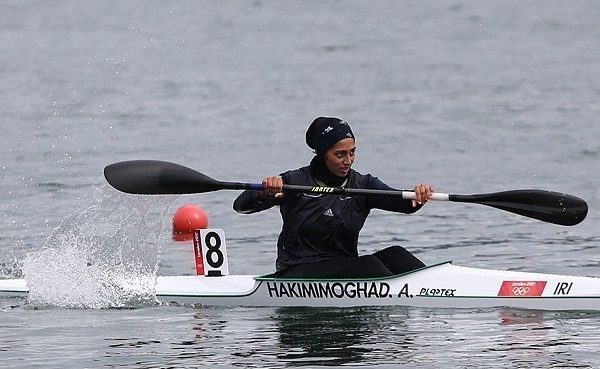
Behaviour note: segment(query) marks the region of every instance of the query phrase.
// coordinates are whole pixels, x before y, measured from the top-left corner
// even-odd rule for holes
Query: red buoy
[[[198,206],[192,204],[188,204],[180,207],[175,213],[173,219],[173,238],[177,240],[191,240],[195,229],[206,229],[208,225],[208,218],[204,211]]]

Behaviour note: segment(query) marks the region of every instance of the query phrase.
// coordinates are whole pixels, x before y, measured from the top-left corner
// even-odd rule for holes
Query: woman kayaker
[[[327,117],[317,117],[306,131],[306,143],[316,154],[308,166],[285,172],[278,176],[267,177],[262,181],[265,191],[246,190],[235,200],[233,207],[237,212],[247,214],[259,212],[279,204],[283,222],[277,245],[276,276],[284,277],[355,278],[388,276],[402,273],[425,266],[421,261],[401,246],[392,246],[370,255],[358,256],[358,243],[359,233],[371,209],[380,209],[403,213],[413,213],[421,208],[430,198],[434,191],[433,187],[421,184],[414,187],[417,200],[405,200],[399,197],[333,195],[305,193],[282,193],[283,183],[300,185],[394,190],[371,174],[363,175],[351,168],[356,154],[355,137],[348,123],[337,118]]]

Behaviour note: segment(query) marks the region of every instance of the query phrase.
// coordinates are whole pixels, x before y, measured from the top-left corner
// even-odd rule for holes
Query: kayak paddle
[[[216,180],[192,169],[178,164],[163,161],[147,160],[134,160],[110,164],[104,170],[104,175],[111,186],[123,192],[133,194],[181,194],[202,193],[223,190],[263,190],[263,185],[259,183],[225,182]],[[432,200],[482,204],[524,216],[551,223],[568,226],[576,225],[585,219],[588,211],[587,203],[581,198],[563,193],[536,189],[522,189],[482,194],[464,195],[433,193]],[[283,192],[292,192],[358,196],[399,196],[405,199],[415,199],[415,193],[410,191],[361,189],[336,187],[319,187],[283,184]]]

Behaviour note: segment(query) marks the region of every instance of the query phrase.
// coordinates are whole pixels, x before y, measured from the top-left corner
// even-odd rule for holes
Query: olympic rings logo
[[[510,280],[508,281],[504,280],[497,295],[499,296],[527,297],[542,296],[545,287],[548,281],[526,281],[520,280],[514,281]]]
[[[514,287],[512,290],[513,295],[517,296],[521,296],[526,295],[531,291],[530,287]]]

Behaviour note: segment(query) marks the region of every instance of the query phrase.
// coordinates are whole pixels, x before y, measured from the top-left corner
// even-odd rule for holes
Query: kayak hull
[[[162,301],[169,303],[215,306],[275,306],[338,307],[369,306],[405,306],[427,308],[481,308],[504,307],[543,310],[600,310],[600,278],[483,269],[458,266],[445,262],[393,277],[366,279],[280,279],[269,276],[235,275],[213,277],[201,276],[158,276],[156,284],[156,297]],[[0,295],[11,296],[27,296],[28,290],[24,279],[0,280]]]
[[[600,278],[489,270],[456,266],[446,262],[394,277],[370,279],[280,279],[268,277],[238,276],[210,277],[189,276],[179,277],[159,277],[156,290],[159,298],[164,301],[188,304],[243,306],[300,306],[323,307],[380,306],[407,306],[429,308],[473,308],[506,307],[547,310],[600,310]],[[211,279],[220,279],[219,284],[228,285],[227,290],[216,287],[213,292],[207,288],[214,285]]]

